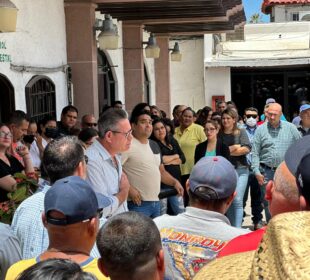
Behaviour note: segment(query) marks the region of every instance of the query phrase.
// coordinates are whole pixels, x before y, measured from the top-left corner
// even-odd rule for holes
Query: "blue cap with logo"
[[[77,176],[70,176],[56,181],[50,189],[46,193],[44,201],[44,209],[47,222],[51,224],[63,226],[81,222],[83,221],[97,216],[102,207],[98,205],[98,200],[96,194],[88,183],[84,180]],[[50,211],[56,211],[63,214],[64,218],[57,218],[50,215]]]
[[[236,188],[237,182],[238,177],[234,167],[228,160],[221,156],[207,156],[200,159],[193,168],[189,178],[189,182],[190,190],[195,194],[201,198],[207,200],[222,199],[227,198],[234,193]]]

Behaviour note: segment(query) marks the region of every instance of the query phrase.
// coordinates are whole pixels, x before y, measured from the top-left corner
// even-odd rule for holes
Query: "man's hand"
[[[131,186],[129,190],[129,197],[132,199],[133,203],[139,206],[141,205],[142,198],[140,193],[135,187]]]
[[[125,201],[127,200],[128,195],[130,187],[130,185],[127,177],[125,173],[122,173],[120,182],[119,191],[116,195],[119,201],[119,205],[120,205]]]
[[[121,176],[120,185],[120,192],[123,192],[127,194],[128,197],[129,190],[130,188],[130,184],[128,180],[127,175],[123,172]],[[127,197],[125,198],[127,199]]]
[[[177,191],[178,193],[178,196],[183,196],[184,192],[184,190],[182,186],[178,180],[177,179],[174,185],[174,187]]]
[[[265,179],[264,175],[260,174],[257,174],[255,175],[259,185],[262,186],[264,185],[264,181]]]
[[[17,145],[16,152],[19,156],[23,158],[24,157],[29,155],[29,150],[27,146],[25,145],[19,145],[18,147]]]
[[[35,139],[37,146],[40,152],[41,150],[43,151],[44,149],[43,144],[43,140],[42,136],[38,133],[37,132]]]

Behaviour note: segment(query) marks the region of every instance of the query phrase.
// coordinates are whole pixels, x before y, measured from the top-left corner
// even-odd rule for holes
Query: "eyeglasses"
[[[96,127],[97,125],[97,123],[85,123],[85,125],[87,125],[89,127]]]
[[[255,117],[256,119],[258,115],[254,114],[248,114],[247,113],[246,118],[251,118],[251,117],[255,119]]]
[[[205,130],[206,132],[211,131],[212,132],[216,130],[216,128],[208,128],[210,129],[206,128]]]
[[[132,135],[132,129],[131,129],[127,132],[113,131],[110,132],[122,134],[124,135],[126,139],[130,136],[128,135]]]
[[[10,132],[6,132],[0,131],[0,138],[12,138],[12,134]]]

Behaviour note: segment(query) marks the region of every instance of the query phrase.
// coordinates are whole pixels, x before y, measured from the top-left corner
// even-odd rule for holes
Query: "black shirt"
[[[169,141],[171,145],[172,146],[167,146],[162,143],[159,141],[157,141],[157,145],[158,144],[161,151],[161,155],[163,156],[172,155],[178,154],[183,164],[186,160],[184,154],[181,149],[177,141],[170,135],[169,136]],[[170,164],[169,165],[165,165],[165,167],[166,171],[172,175],[175,178],[180,181],[181,179],[181,174],[180,165]]]
[[[2,178],[6,176],[11,175],[13,176],[15,173],[22,172],[24,169],[23,165],[14,157],[12,156],[8,156],[7,154],[7,157],[10,163],[10,166],[6,164],[3,160],[0,159],[0,178]],[[0,202],[2,202],[8,200],[7,195],[9,192],[1,188],[1,185],[0,187]]]
[[[250,149],[251,149],[251,145],[245,129],[241,128],[239,133],[235,134],[231,133],[232,134],[226,134],[222,132],[220,132],[218,137],[224,144],[228,146],[228,147],[236,144],[240,144],[242,148],[244,145]],[[236,168],[240,166],[248,166],[246,155],[236,156],[234,156],[230,155],[230,161],[235,167]]]

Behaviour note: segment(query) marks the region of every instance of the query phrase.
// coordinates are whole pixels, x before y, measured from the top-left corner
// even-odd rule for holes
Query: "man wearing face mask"
[[[37,134],[34,140],[31,145],[30,150],[30,154],[31,158],[34,168],[39,169],[40,169],[41,161],[43,154],[43,152],[48,143],[53,139],[54,139],[58,137],[58,131],[57,126],[56,119],[52,117],[47,117],[45,118],[39,122],[39,126],[41,134],[37,133]]]
[[[248,197],[249,188],[250,189],[251,201],[252,216],[252,220],[254,225],[254,230],[260,229],[263,225],[262,218],[263,218],[262,213],[263,210],[261,196],[261,190],[255,175],[251,167],[250,168],[250,171],[248,179],[248,183],[244,197],[244,207]],[[244,114],[244,120],[245,124],[244,128],[245,128],[251,144],[252,145],[255,132],[257,128],[257,123],[259,119],[258,116],[258,111],[255,107],[250,107],[245,109]],[[252,161],[252,151],[246,155],[249,166],[251,165]]]

